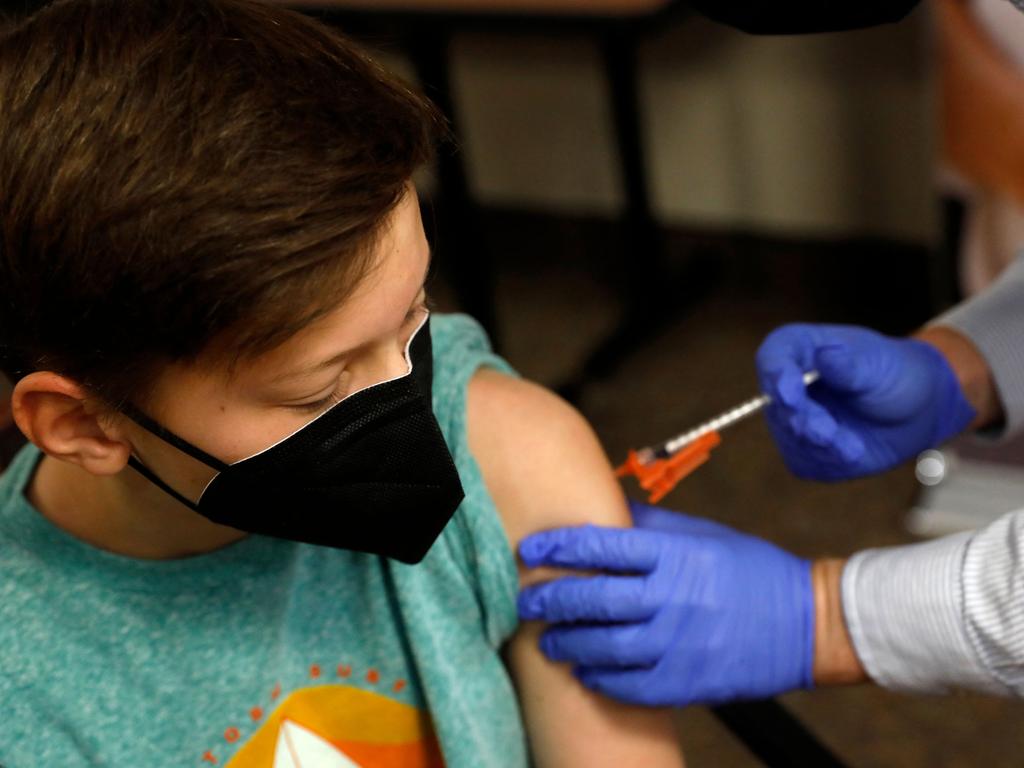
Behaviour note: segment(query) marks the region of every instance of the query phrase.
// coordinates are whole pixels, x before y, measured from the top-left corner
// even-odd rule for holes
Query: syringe
[[[661,444],[630,452],[625,462],[615,471],[618,477],[635,476],[644,490],[649,491],[651,503],[657,503],[683,479],[708,460],[711,450],[720,443],[719,431],[750,417],[761,410],[773,400],[768,394],[761,394]],[[803,380],[805,387],[812,384],[819,379],[818,371],[804,373]]]
[[[773,401],[770,395],[761,394],[705,422],[658,445],[641,449],[636,453],[642,464],[655,460],[669,458],[687,445],[710,433],[719,432],[757,413]],[[803,375],[804,386],[809,386],[819,379],[820,375],[817,371],[810,371]]]

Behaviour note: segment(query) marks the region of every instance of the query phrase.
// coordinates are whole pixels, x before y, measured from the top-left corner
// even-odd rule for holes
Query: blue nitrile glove
[[[774,399],[765,412],[769,426],[789,469],[802,478],[831,481],[863,476],[887,470],[939,444],[965,429],[976,417],[946,359],[936,348],[919,340],[888,337],[856,326],[794,324],[781,327],[769,335],[758,351],[756,361],[761,388]],[[818,369],[821,379],[806,389],[802,382],[803,372]]]
[[[655,507],[632,504],[635,530],[589,526],[559,529],[533,535],[520,542],[519,553],[526,564],[612,571],[622,575],[568,577],[525,589],[518,599],[522,619],[554,623],[541,637],[541,649],[551,660],[571,662],[579,679],[590,688],[623,701],[647,705],[684,705],[766,697],[812,684],[814,608],[809,563],[769,543],[718,524]]]

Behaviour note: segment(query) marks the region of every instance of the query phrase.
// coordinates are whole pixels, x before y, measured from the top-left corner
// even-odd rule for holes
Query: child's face
[[[238,364],[232,376],[226,367],[212,370],[173,364],[158,378],[147,406],[148,415],[179,436],[228,464],[258,453],[299,429],[348,393],[406,373],[405,345],[423,318],[425,296],[424,285],[431,256],[422,225],[416,193],[412,188],[393,212],[380,237],[370,271],[348,298],[337,308],[268,353]],[[138,457],[170,484],[190,498],[198,497],[214,471],[130,423],[125,426]]]

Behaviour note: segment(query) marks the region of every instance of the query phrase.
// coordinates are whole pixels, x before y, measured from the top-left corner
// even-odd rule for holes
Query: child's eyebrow
[[[352,353],[353,349],[346,349],[330,358],[297,371],[287,372],[273,378],[271,383],[278,383],[289,380],[307,377],[336,365],[343,361],[346,357]],[[432,252],[428,251],[428,260],[420,290],[416,294],[405,316],[412,313],[421,302],[421,296],[429,279],[431,273],[430,269],[432,264]]]

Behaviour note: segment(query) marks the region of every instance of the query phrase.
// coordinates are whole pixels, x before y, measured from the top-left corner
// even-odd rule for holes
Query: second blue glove
[[[929,448],[934,447],[968,427],[976,414],[965,398],[955,374],[939,350],[921,340],[887,337],[868,329],[851,326],[798,324],[783,326],[769,335],[757,353],[757,366],[762,389],[774,399],[765,413],[772,433],[789,469],[802,478],[830,481],[849,479],[888,470]],[[805,391],[801,375],[813,369],[820,371],[821,379]]]

